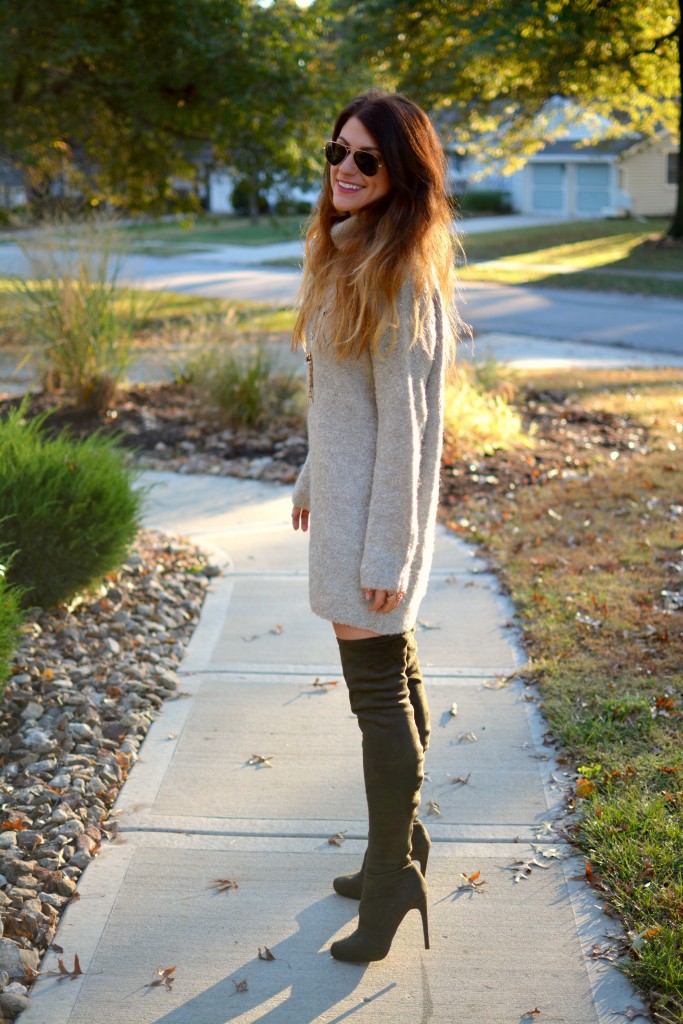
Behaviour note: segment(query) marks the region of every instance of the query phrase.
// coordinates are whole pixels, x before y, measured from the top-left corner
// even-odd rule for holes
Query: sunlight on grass
[[[562,223],[515,231],[486,233],[465,238],[464,244],[468,263],[459,269],[462,281],[486,281],[507,284],[542,284],[549,287],[567,287],[622,292],[640,292],[668,297],[683,297],[683,247],[663,248],[650,243],[660,238],[667,225],[666,221],[653,221],[641,226],[630,220],[621,222],[603,221]],[[679,280],[651,276],[659,272],[682,275]]]

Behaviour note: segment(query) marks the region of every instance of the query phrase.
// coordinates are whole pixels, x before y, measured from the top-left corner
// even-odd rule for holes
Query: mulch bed
[[[135,449],[139,463],[146,468],[229,475],[292,483],[305,459],[307,446],[302,422],[291,419],[277,420],[258,430],[227,430],[216,415],[204,407],[190,386],[171,383],[136,387],[121,392],[112,408],[101,415],[83,414],[58,396],[35,392],[28,395],[27,416],[50,412],[45,428],[50,432],[67,429],[76,436],[86,436],[96,430],[117,435],[124,446]],[[647,429],[624,416],[585,409],[560,392],[530,389],[520,391],[516,403],[523,415],[526,429],[534,432],[534,448],[473,455],[462,443],[447,442],[444,452],[441,507],[445,517],[457,527],[457,516],[466,516],[469,507],[495,504],[520,488],[538,485],[556,477],[565,478],[587,473],[601,452],[603,457],[625,459],[646,449]],[[0,420],[20,403],[18,397],[0,401]]]
[[[469,510],[500,507],[501,499],[529,486],[539,486],[555,478],[567,479],[591,475],[597,457],[623,460],[646,451],[648,440],[647,428],[626,417],[584,408],[560,392],[542,391],[531,388],[518,393],[516,404],[523,417],[525,429],[534,435],[534,448],[508,451],[498,450],[486,455],[472,456],[453,443],[446,442],[443,461],[441,500],[442,513],[454,529],[470,527],[467,516]]]
[[[25,395],[27,418],[49,412],[45,427],[48,434],[66,430],[76,437],[88,436],[97,430],[109,435],[115,434],[123,446],[135,450],[138,461],[144,468],[231,475],[290,483],[294,482],[306,457],[307,447],[303,424],[299,420],[285,417],[271,421],[262,429],[231,429],[226,427],[218,414],[205,407],[196,393],[186,384],[163,383],[136,387],[120,391],[111,407],[101,414],[85,413],[70,404],[65,396],[35,392]],[[0,401],[0,420],[21,403],[21,398],[12,397]]]

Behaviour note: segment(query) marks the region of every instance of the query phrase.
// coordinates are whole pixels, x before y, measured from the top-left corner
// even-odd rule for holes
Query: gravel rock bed
[[[198,548],[178,538],[142,530],[124,565],[96,592],[67,609],[35,610],[29,614],[0,710],[0,1021],[12,1019],[29,1005],[28,986],[36,978],[41,956],[52,942],[61,911],[78,896],[77,886],[80,875],[117,827],[108,815],[149,727],[165,701],[178,697],[177,668],[197,622],[210,578],[218,573]]]

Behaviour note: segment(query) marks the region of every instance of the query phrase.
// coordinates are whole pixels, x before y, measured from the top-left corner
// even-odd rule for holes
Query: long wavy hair
[[[337,140],[349,118],[356,117],[375,140],[388,170],[391,186],[388,194],[352,215],[353,224],[344,230],[343,245],[335,245],[330,229],[348,218],[334,209],[329,165],[325,167],[321,194],[306,234],[304,276],[299,294],[300,308],[293,334],[293,348],[305,345],[306,329],[327,305],[329,314],[325,319],[325,343],[335,349],[339,358],[358,355],[369,348],[376,349],[386,329],[398,330],[398,293],[410,278],[414,306],[413,344],[436,292],[440,295],[449,328],[447,342],[451,352],[463,327],[454,303],[456,281],[452,211],[446,194],[446,160],[439,138],[427,115],[412,100],[400,94],[386,94],[374,90],[353,99],[338,115],[330,138]],[[334,308],[329,310],[330,296],[334,295]]]

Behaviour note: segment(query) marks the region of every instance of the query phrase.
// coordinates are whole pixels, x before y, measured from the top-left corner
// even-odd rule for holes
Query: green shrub
[[[17,281],[13,289],[20,303],[19,317],[35,351],[45,388],[51,390],[65,389],[81,408],[94,412],[102,411],[109,405],[132,359],[136,325],[152,310],[156,299],[117,285],[122,264],[114,255],[115,235],[111,226],[93,224],[78,232],[66,228],[44,229],[21,247],[31,269],[31,279]]]
[[[125,453],[112,440],[97,434],[80,442],[64,434],[50,440],[41,433],[45,415],[24,423],[24,407],[18,408],[0,427],[0,561],[8,563],[7,580],[22,590],[22,603],[46,606],[65,601],[98,582],[119,565],[137,531],[142,495],[133,488],[134,471],[128,466]]]
[[[17,643],[22,616],[21,617],[19,594],[17,590],[8,585],[6,577],[6,569],[5,565],[0,565],[0,693],[8,676],[10,665]]]
[[[251,181],[246,179],[241,179],[235,185],[231,197],[231,202],[235,213],[242,216],[249,216],[251,212],[250,197],[252,185]],[[267,199],[259,189],[256,194],[256,201],[259,214],[266,214],[270,212],[270,206]]]
[[[197,389],[218,411],[226,424],[234,428],[253,428],[261,426],[273,417],[297,415],[302,411],[305,386],[303,380],[290,374],[275,371],[272,358],[260,346],[246,353],[232,352],[216,347],[202,353],[187,362],[184,369],[184,379]]]
[[[464,213],[498,213],[503,214],[512,212],[512,206],[510,193],[499,190],[468,190],[458,197],[458,203],[460,210]]]

